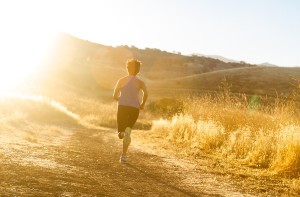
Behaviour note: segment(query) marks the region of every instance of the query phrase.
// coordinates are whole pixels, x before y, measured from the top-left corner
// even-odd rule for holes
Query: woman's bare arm
[[[121,87],[120,86],[120,81],[119,79],[114,89],[114,91],[113,96],[114,100],[118,101],[119,99]]]
[[[140,109],[144,109],[144,107],[148,97],[148,91],[146,86],[144,82],[141,81],[141,88],[143,92],[143,98],[142,102],[140,106]]]

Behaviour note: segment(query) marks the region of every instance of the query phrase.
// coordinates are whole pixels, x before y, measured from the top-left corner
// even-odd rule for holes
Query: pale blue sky
[[[283,66],[300,66],[300,1],[296,0],[125,0],[81,0],[40,1],[31,0],[27,1],[0,1],[1,20],[5,19],[4,28],[8,30],[6,34],[12,38],[25,31],[29,34],[33,32],[62,31],[87,40],[111,46],[124,45],[133,45],[140,48],[150,47],[170,51],[178,51],[185,54],[199,53],[209,55],[218,55],[237,60],[241,60],[251,63],[260,63],[267,62]]]

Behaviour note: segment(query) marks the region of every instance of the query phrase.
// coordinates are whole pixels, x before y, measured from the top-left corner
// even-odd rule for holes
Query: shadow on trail
[[[162,180],[158,177],[152,174],[146,172],[133,165],[129,163],[124,164],[134,170],[135,170],[149,178],[150,178],[159,183],[164,185],[169,188],[181,193],[187,196],[193,197],[200,196],[212,196],[208,194],[203,192],[197,192],[197,195],[193,194],[189,192],[179,188],[166,182]],[[218,195],[213,195],[216,196],[220,196]]]

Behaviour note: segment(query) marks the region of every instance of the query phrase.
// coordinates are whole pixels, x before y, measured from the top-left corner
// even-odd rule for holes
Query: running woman
[[[123,140],[123,150],[122,154],[120,158],[120,162],[123,163],[127,161],[126,157],[128,148],[131,142],[131,131],[139,115],[140,110],[144,109],[144,107],[148,97],[148,92],[145,83],[140,79],[136,76],[140,70],[141,62],[135,59],[130,59],[126,61],[126,66],[128,75],[118,80],[114,90],[113,98],[118,101],[117,123],[118,125],[118,137]],[[139,99],[139,94],[141,90],[143,93],[142,103]]]

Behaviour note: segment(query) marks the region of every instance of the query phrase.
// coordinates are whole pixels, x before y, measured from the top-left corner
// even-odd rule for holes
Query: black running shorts
[[[118,132],[124,132],[126,128],[127,127],[128,127],[132,128],[134,125],[139,115],[139,109],[134,107],[126,106],[119,105],[118,108],[117,116]]]

